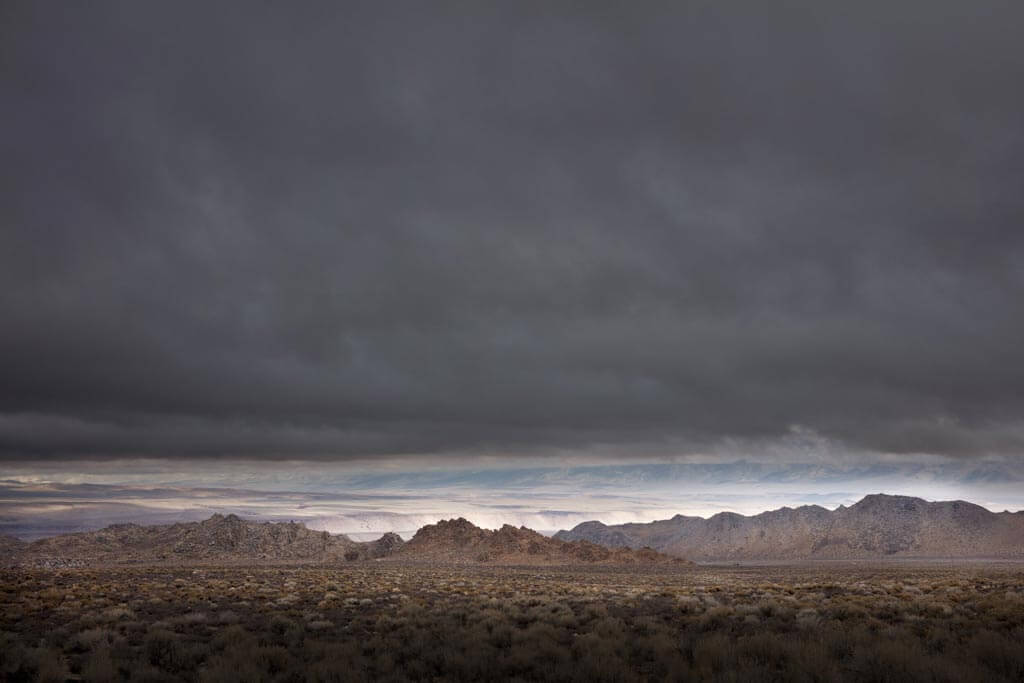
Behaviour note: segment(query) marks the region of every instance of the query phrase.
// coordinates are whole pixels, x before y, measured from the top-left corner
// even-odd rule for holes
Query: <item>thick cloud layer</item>
[[[0,13],[0,191],[0,454],[5,458],[187,455],[264,457],[471,452],[515,453],[616,443],[623,453],[651,441],[704,447],[727,439],[759,441],[806,429],[860,450],[976,455],[1024,450],[1024,50],[1019,49],[1024,7],[1015,1],[894,3],[704,2],[582,7],[571,13],[546,3],[505,5],[396,3],[5,3]]]

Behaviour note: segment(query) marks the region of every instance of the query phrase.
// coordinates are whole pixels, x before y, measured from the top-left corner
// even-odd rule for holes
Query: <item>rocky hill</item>
[[[565,541],[548,537],[524,527],[516,528],[508,524],[497,530],[481,529],[461,517],[422,527],[401,549],[390,556],[389,560],[455,564],[544,565],[680,565],[686,562],[646,548],[608,547],[586,541]]]
[[[33,566],[55,567],[99,563],[143,563],[160,562],[203,563],[267,562],[300,562],[333,563],[384,557],[402,545],[402,539],[394,534],[387,534],[377,541],[358,543],[346,537],[308,529],[302,524],[246,521],[236,516],[216,514],[204,521],[152,526],[116,524],[97,531],[63,535],[21,544],[6,554],[9,563]]]
[[[887,557],[976,558],[1024,558],[1024,513],[993,513],[980,506],[963,501],[929,502],[919,498],[878,494],[867,496],[856,504],[831,511],[818,506],[786,507],[751,516],[725,512],[706,518],[677,515],[669,520],[608,526],[596,521],[582,523],[571,530],[558,532],[554,538],[569,541],[584,540],[609,546],[634,548],[648,546],[667,554],[705,561],[716,560],[866,559]]]
[[[152,526],[118,524],[96,531],[55,536],[30,543],[4,538],[3,564],[45,568],[55,568],[115,564],[237,564],[251,563],[340,564],[369,560],[382,560],[436,564],[514,564],[565,565],[588,564],[621,565],[682,565],[685,561],[645,548],[610,548],[584,541],[570,542],[549,538],[529,529],[507,526],[495,532],[479,528],[464,519],[444,521],[421,528],[410,542],[391,532],[374,541],[359,543],[345,536],[310,530],[300,523],[254,522],[217,514],[204,521]]]

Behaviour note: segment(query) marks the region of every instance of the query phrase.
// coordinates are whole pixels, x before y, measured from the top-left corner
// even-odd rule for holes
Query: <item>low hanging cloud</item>
[[[1024,198],[1022,6],[985,2],[823,3],[791,9],[748,2],[571,12],[541,4],[489,7],[308,3],[299,8],[226,3],[7,3],[0,26],[3,173],[0,177],[0,457],[8,461],[115,457],[327,458],[484,453],[514,455],[609,449],[621,457],[665,447],[677,453],[711,452],[729,442],[772,443],[802,429],[862,452],[1018,457],[1024,447]]]
[[[551,467],[540,460],[526,468],[518,460],[502,466],[472,466],[417,469],[414,464],[390,470],[377,467],[352,468],[351,463],[245,463],[229,461],[197,471],[191,468],[155,470],[154,465],[130,467],[119,461],[104,472],[86,462],[61,473],[33,468],[0,481],[0,533],[29,538],[93,529],[117,522],[162,523],[203,519],[216,512],[237,514],[250,519],[304,522],[307,526],[366,539],[392,530],[408,538],[421,526],[459,515],[490,529],[509,523],[550,532],[596,518],[607,523],[644,522],[680,514],[708,516],[723,511],[753,514],[783,506],[820,505],[831,508],[853,504],[867,494],[881,491],[943,500],[968,499],[995,511],[1024,508],[1024,465],[1017,460],[947,459],[910,463],[904,458],[890,462],[836,464],[738,460],[697,463],[644,463],[598,464]]]

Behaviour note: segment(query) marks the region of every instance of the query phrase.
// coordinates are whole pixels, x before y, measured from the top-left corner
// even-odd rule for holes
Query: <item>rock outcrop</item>
[[[411,540],[389,558],[394,561],[407,561],[446,564],[551,565],[679,565],[687,563],[647,548],[632,549],[623,547],[611,548],[586,541],[569,542],[545,536],[528,528],[505,525],[499,530],[481,529],[461,517],[422,527]]]

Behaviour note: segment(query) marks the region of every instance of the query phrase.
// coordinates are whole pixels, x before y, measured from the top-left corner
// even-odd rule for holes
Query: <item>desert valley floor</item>
[[[0,681],[150,681],[567,680],[590,681],[675,680],[756,681],[1019,681],[1024,679],[1024,567],[1020,563],[922,562],[793,564],[765,566],[712,565],[619,569],[612,567],[446,567],[367,562],[342,566],[131,567],[0,570]]]

